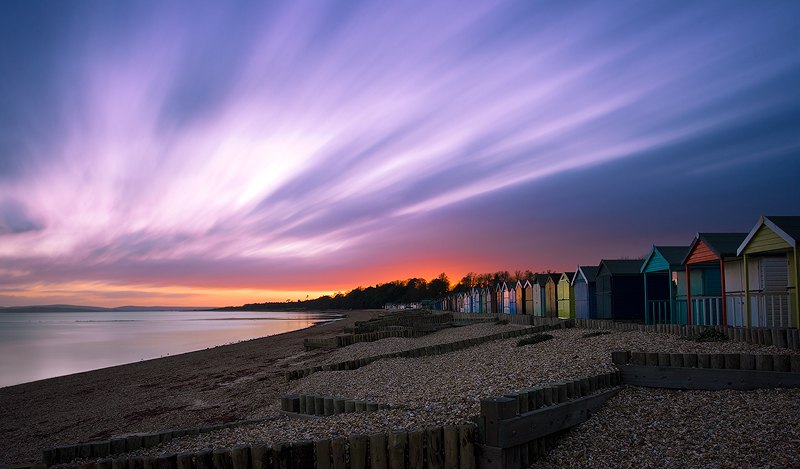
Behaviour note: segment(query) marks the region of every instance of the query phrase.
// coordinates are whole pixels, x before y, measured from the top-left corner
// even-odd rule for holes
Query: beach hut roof
[[[564,279],[566,279],[567,282],[571,284],[575,274],[575,272],[564,272],[561,276],[559,280],[560,281]]]
[[[531,288],[532,286],[532,284],[530,280],[529,279],[525,279],[522,285],[524,289],[525,288]]]
[[[558,283],[561,277],[562,273],[550,273],[545,275],[547,275],[547,280],[548,282],[552,282],[556,284]]]
[[[573,278],[571,283],[574,285],[575,280],[580,276],[583,277],[587,284],[591,283],[596,281],[596,275],[599,269],[599,266],[578,266],[577,270]]]
[[[603,259],[598,269],[598,274],[603,271],[603,267],[612,275],[637,275],[641,273],[640,271],[643,260],[639,259],[615,259],[609,260]]]
[[[695,238],[681,263],[686,264],[698,244],[702,242],[718,259],[729,257],[736,257],[738,249],[749,233],[697,233]]]
[[[689,246],[656,246],[654,245],[651,251],[642,264],[640,271],[643,273],[654,256],[659,256],[665,260],[673,269],[681,266],[682,262],[689,250]]]
[[[766,217],[762,215],[759,221],[746,237],[737,250],[737,255],[741,255],[745,247],[755,235],[759,228],[764,225],[768,227],[785,241],[792,247],[798,247],[798,239],[800,239],[800,216],[772,216]]]

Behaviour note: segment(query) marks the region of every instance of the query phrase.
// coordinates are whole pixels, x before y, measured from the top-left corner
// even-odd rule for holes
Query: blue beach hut
[[[578,266],[572,281],[575,300],[575,314],[577,318],[586,319],[597,319],[596,282],[596,275],[598,270],[598,266]]]
[[[654,245],[641,267],[641,271],[644,276],[645,296],[645,324],[686,324],[686,318],[685,313],[679,316],[676,302],[678,275],[683,269],[681,263],[689,249],[689,246],[658,246]]]

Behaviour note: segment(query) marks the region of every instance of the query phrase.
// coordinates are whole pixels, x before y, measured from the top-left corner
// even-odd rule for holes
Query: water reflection
[[[186,352],[302,329],[323,321],[333,320],[338,316],[327,314],[271,312],[207,312],[199,311],[157,312],[142,312],[25,313],[0,313],[0,387]]]

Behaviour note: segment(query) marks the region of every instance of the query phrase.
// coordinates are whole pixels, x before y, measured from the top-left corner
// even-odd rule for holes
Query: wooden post
[[[443,469],[443,432],[442,427],[434,426],[430,426],[425,428],[426,440],[426,451],[427,469]]]
[[[194,469],[193,458],[194,454],[190,451],[185,451],[177,455],[177,469]]]
[[[424,469],[425,466],[424,461],[424,440],[425,434],[424,430],[416,430],[418,431],[409,432],[408,437],[409,469]]]
[[[251,459],[250,446],[246,445],[240,445],[231,449],[231,460],[233,469],[251,469]]]
[[[444,434],[444,469],[459,469],[459,441],[458,428],[452,425],[444,426],[443,432]]]
[[[177,453],[164,453],[157,458],[157,463],[158,469],[177,469]],[[229,469],[228,467],[224,469]]]
[[[755,359],[755,355],[747,353],[740,353],[740,370],[755,370],[756,368]]]
[[[259,443],[251,445],[251,461],[252,469],[272,469],[271,456],[271,447],[262,443]]]
[[[407,432],[400,430],[394,430],[388,436],[388,465],[389,469],[405,469],[405,456],[407,444]]]
[[[195,453],[195,465],[196,469],[213,469],[213,458],[212,449],[204,449]]]
[[[386,435],[383,433],[376,433],[369,436],[370,469],[388,469],[387,456],[387,448]]]
[[[226,448],[219,448],[214,450],[212,454],[213,458],[213,465],[214,469],[232,469],[232,464],[230,458],[230,451]],[[163,469],[160,464],[161,458],[159,456],[159,469]]]
[[[367,455],[368,439],[366,435],[358,434],[353,434],[349,436],[350,450],[350,469],[367,469]]]
[[[312,440],[302,439],[304,440],[299,440],[292,443],[291,454],[291,467],[299,469],[302,468],[309,469],[313,469],[315,465],[314,456],[314,444]]]
[[[291,466],[291,447],[289,442],[280,442],[272,445],[273,469],[289,469]]]
[[[319,440],[315,442],[316,465],[316,469],[331,469],[331,456],[330,451],[331,441],[327,439],[323,440]]]
[[[473,424],[467,424],[458,426],[459,436],[459,469],[475,469],[476,467],[474,442],[476,441],[476,426]]]
[[[485,419],[485,424],[486,444],[490,446],[498,446],[498,433],[500,422],[516,416],[517,403],[512,399],[501,397],[489,397],[481,400],[481,418]],[[545,394],[545,401],[547,401],[547,394]]]
[[[332,469],[347,469],[346,458],[346,438],[336,438],[331,441]]]

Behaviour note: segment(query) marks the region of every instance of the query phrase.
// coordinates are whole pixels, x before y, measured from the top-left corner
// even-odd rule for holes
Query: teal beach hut
[[[683,315],[679,315],[676,302],[678,275],[683,269],[682,262],[689,250],[689,246],[658,246],[654,245],[641,267],[641,271],[644,276],[645,296],[645,324],[686,324],[685,310]]]

